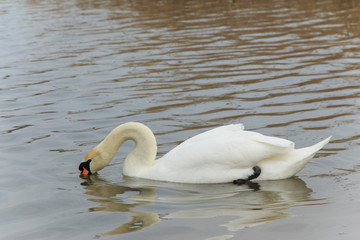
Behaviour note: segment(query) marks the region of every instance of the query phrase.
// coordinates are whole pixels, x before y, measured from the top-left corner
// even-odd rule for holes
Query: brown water
[[[360,199],[360,6],[359,1],[284,1],[280,0],[264,1],[199,1],[45,0],[2,0],[0,4],[0,215],[0,239],[256,239],[355,239],[359,237]],[[141,121],[155,132],[159,145],[160,156],[185,139],[210,128],[231,123],[243,122],[248,129],[293,140],[299,148],[310,145],[332,134],[332,141],[293,179],[263,182],[257,185],[235,186],[231,184],[199,185],[174,184],[125,178],[120,174],[122,159],[133,145],[129,143],[124,146],[111,166],[87,180],[78,177],[77,167],[84,154],[94,146],[114,127],[128,121]]]

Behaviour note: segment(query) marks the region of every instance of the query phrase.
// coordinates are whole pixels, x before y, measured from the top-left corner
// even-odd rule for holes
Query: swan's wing
[[[181,144],[189,144],[191,143],[216,137],[217,136],[222,136],[236,132],[239,132],[244,130],[244,125],[240,123],[238,124],[232,124],[218,127],[205,132],[201,133],[186,140]]]
[[[209,165],[220,165],[227,168],[246,168],[255,166],[261,160],[294,150],[294,143],[287,140],[275,137],[270,137],[254,132],[248,131],[244,131],[242,125],[229,125],[214,129],[196,136],[185,141],[176,147],[163,157],[160,161],[165,165],[172,168],[177,167],[184,169],[188,169],[193,167],[200,168]]]
[[[162,180],[178,182],[199,183],[207,183],[230,182],[236,179],[246,178],[254,173],[252,167],[256,166],[261,160],[291,151],[293,150],[294,144],[290,141],[274,137],[268,137],[258,133],[248,131],[244,131],[242,125],[228,125],[198,135],[183,142],[157,161],[153,166],[141,172],[140,177],[158,180]]]

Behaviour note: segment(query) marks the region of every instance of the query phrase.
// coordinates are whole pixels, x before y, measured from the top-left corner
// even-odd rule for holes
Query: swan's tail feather
[[[296,154],[303,157],[300,157],[299,162],[304,162],[300,165],[304,165],[312,159],[316,153],[318,151],[322,148],[330,141],[331,137],[331,136],[323,140],[318,143],[311,146],[299,149],[297,149],[294,151],[298,153]]]
[[[332,136],[329,137],[320,142],[309,147],[307,148],[311,148],[313,151],[315,153],[325,146],[330,140]],[[307,149],[306,147],[305,149]]]
[[[295,174],[303,168],[304,168],[307,163],[315,156],[315,154],[329,142],[331,138],[331,136],[326,139],[325,139],[318,143],[311,146],[295,150],[295,151],[298,157],[299,156],[298,160],[295,161],[296,163],[294,168],[297,169]]]
[[[330,141],[331,137],[330,137],[318,143],[311,146],[295,150],[285,154],[267,159],[261,161],[258,165],[262,171],[260,177],[257,179],[261,180],[264,179],[268,180],[273,179],[284,179],[293,176],[303,169],[308,162],[313,158],[317,151],[319,151],[325,145]]]

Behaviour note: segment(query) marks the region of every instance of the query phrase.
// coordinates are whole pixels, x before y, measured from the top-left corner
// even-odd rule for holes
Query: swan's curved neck
[[[99,145],[103,152],[107,153],[109,155],[105,158],[109,159],[107,165],[111,161],[123,143],[128,140],[131,140],[135,142],[135,146],[133,150],[129,153],[125,160],[123,164],[123,171],[124,175],[131,176],[135,176],[137,172],[138,172],[155,164],[155,159],[157,150],[157,146],[155,137],[150,129],[143,124],[134,122],[131,122],[120,125],[110,132],[110,133]]]

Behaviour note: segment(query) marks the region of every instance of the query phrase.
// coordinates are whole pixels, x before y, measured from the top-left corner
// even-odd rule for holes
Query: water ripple
[[[76,169],[73,163],[118,124],[129,121],[145,122],[156,133],[160,156],[182,141],[198,133],[220,125],[241,122],[249,129],[293,140],[299,146],[307,146],[333,134],[332,142],[326,146],[300,175],[307,182],[332,186],[339,181],[342,169],[357,169],[360,141],[360,86],[359,79],[360,47],[359,2],[341,0],[316,1],[255,1],[200,0],[196,1],[125,1],[95,0],[42,1],[30,0],[26,1],[0,1],[0,47],[0,128],[2,161],[6,169],[2,179],[11,196],[4,200],[20,199],[9,208],[26,210],[27,202],[43,194],[44,189],[51,188],[48,198],[58,197],[59,182],[60,175],[71,190],[78,191],[69,181],[69,169]],[[24,231],[31,229],[32,239],[39,239],[36,231],[42,231],[36,223],[58,222],[44,213],[43,219],[31,212],[32,218],[24,216],[19,223]],[[326,187],[313,195],[348,196],[342,192],[331,193]],[[20,196],[22,181],[28,183],[27,197]],[[168,217],[188,216],[193,212],[181,211]],[[16,235],[20,225],[13,225],[9,239]],[[259,192],[266,200],[273,192]],[[73,227],[62,223],[70,229],[67,236],[73,236]],[[323,178],[332,178],[334,182],[323,184]],[[53,171],[55,165],[58,175],[44,174]],[[114,197],[115,207],[123,199]],[[342,202],[332,208],[343,210]],[[61,203],[54,204],[56,208],[66,202],[60,197]],[[271,201],[267,206],[273,210],[276,206]],[[257,212],[246,208],[239,210],[251,213]],[[209,208],[208,217],[215,213]],[[132,147],[124,145],[124,151]],[[11,173],[20,177],[15,180]],[[100,209],[93,207],[91,211]]]

